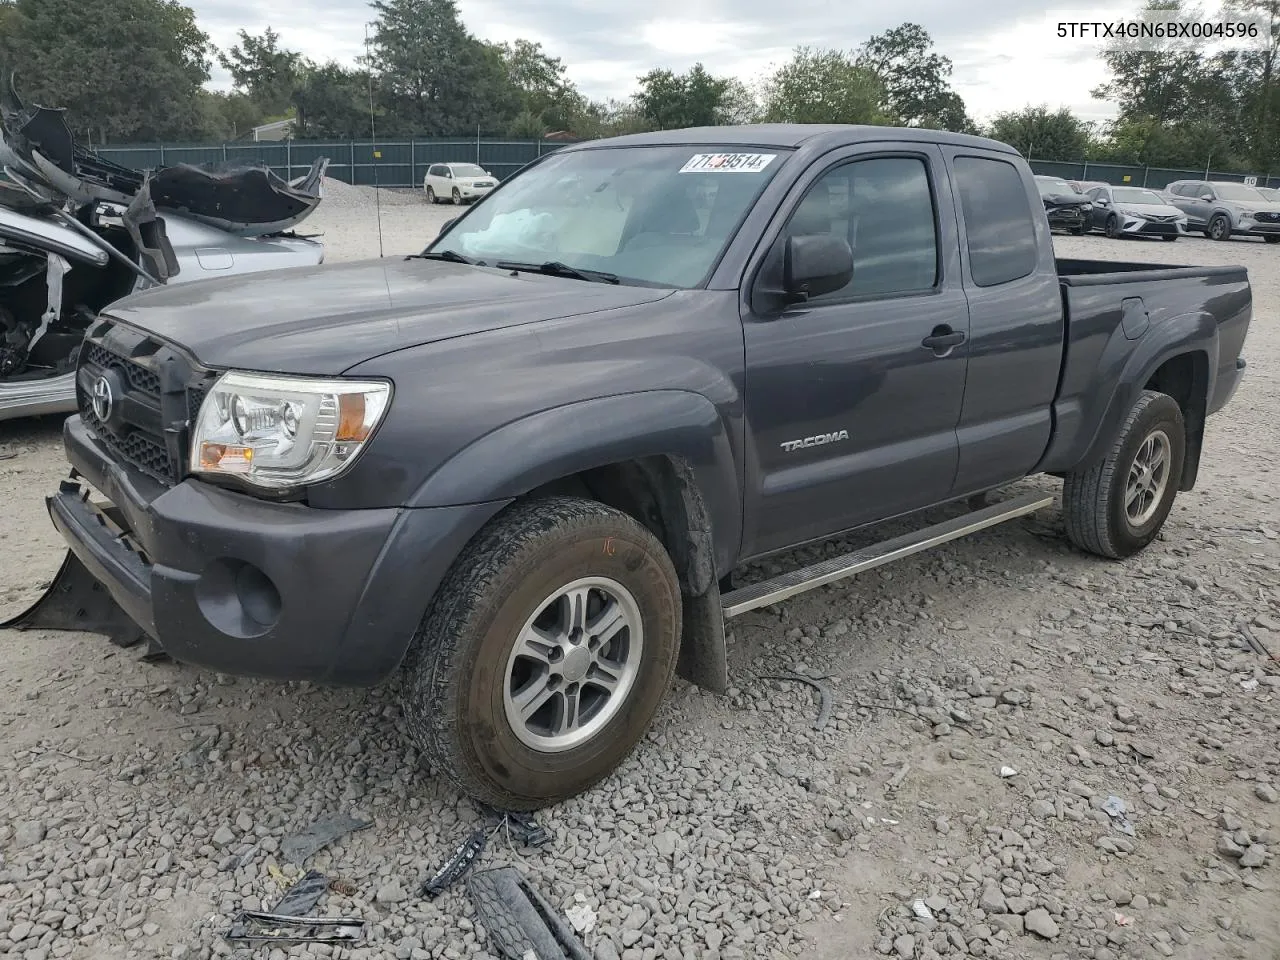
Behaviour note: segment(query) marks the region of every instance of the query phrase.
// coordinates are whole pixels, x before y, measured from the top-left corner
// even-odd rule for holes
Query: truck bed
[[[1114,435],[1116,417],[1132,403],[1121,395],[1121,384],[1139,382],[1138,390],[1155,369],[1147,370],[1165,346],[1177,342],[1191,343],[1198,350],[1186,376],[1207,378],[1208,414],[1225,403],[1238,378],[1237,364],[1252,315],[1252,300],[1246,267],[1194,267],[1096,260],[1057,259],[1062,294],[1065,350],[1054,410],[1054,439],[1039,469],[1049,473],[1069,469],[1096,452],[1098,437]]]

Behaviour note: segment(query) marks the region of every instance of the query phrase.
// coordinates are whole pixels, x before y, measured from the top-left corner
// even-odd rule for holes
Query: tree
[[[377,15],[368,67],[373,71],[379,99],[386,110],[385,133],[398,136],[475,134],[478,128],[489,133],[503,133],[508,118],[518,110],[500,51],[473,38],[460,20],[455,0],[372,0]]]
[[[1009,144],[1027,157],[1066,161],[1080,160],[1087,156],[1090,146],[1090,129],[1065,107],[1051,113],[1046,105],[1025,107],[1021,110],[1001,113],[994,118],[989,134],[993,138]]]
[[[322,65],[306,62],[302,64],[293,100],[296,109],[295,136],[299,138],[322,139],[355,139],[368,136],[370,132],[369,74],[365,71],[347,69],[334,61]]]
[[[679,75],[665,69],[655,69],[639,78],[640,90],[634,97],[639,113],[653,128],[662,130],[715,125],[722,122],[726,107],[726,100],[731,88],[731,80],[712,76],[699,62],[687,72]]]
[[[1234,87],[1235,99],[1243,116],[1248,118],[1245,125],[1248,132],[1250,159],[1268,174],[1280,155],[1280,146],[1276,143],[1275,118],[1280,109],[1276,79],[1277,57],[1280,53],[1280,0],[1225,0],[1224,15],[1238,15],[1262,18],[1263,34],[1251,48],[1224,53],[1215,59],[1214,67],[1220,81]]]
[[[249,95],[259,106],[263,114],[269,116],[283,113],[290,106],[298,80],[302,59],[300,54],[279,48],[279,36],[268,26],[261,37],[250,36],[243,28],[239,32],[240,43],[226,53],[219,54],[219,61],[230,73],[236,89]]]
[[[512,44],[499,44],[497,49],[503,61],[508,80],[519,97],[522,116],[526,114],[536,119],[543,129],[565,129],[571,126],[573,117],[583,108],[585,101],[566,76],[567,68],[560,58],[552,56],[544,51],[541,44],[518,39]],[[535,128],[527,116],[519,122],[525,130]]]
[[[870,38],[859,50],[855,63],[875,74],[884,88],[884,107],[886,112],[905,125],[957,131],[970,131],[975,126],[967,115],[962,98],[951,89],[949,80],[953,67],[951,59],[932,51],[933,40],[923,27],[913,23],[905,23],[898,27]]]
[[[817,123],[884,123],[888,120],[881,107],[885,99],[884,88],[877,76],[867,67],[857,65],[849,54],[839,50],[802,47],[797,48],[789,62],[776,70],[764,83],[763,119],[770,122]]]
[[[200,87],[209,77],[209,38],[198,29],[192,9],[173,0],[14,0],[6,7],[0,43],[0,55],[9,68],[17,72],[19,93],[26,101],[67,108],[68,123],[100,144],[112,139],[153,140],[197,136],[209,118]]]

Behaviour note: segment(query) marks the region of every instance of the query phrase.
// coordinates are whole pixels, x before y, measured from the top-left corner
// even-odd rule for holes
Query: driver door
[[[748,296],[745,314],[747,431],[755,455],[748,458],[745,546],[748,554],[764,553],[944,501],[953,489],[958,463],[957,433],[968,361],[969,312],[961,282],[956,217],[941,152],[931,144],[869,145],[839,152],[800,180],[772,224],[748,278],[765,272],[788,236],[827,233],[848,238],[854,253],[854,277],[842,290],[760,313],[762,298]]]

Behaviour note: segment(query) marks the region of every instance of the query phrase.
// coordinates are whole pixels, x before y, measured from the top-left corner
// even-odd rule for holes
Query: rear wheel
[[[1212,218],[1209,224],[1207,234],[1210,239],[1217,241],[1225,241],[1230,239],[1231,232],[1229,220],[1225,215],[1219,214]]]
[[[411,731],[433,768],[451,778],[466,794],[502,809],[533,809],[571,797],[608,775],[643,737],[674,676],[681,630],[681,592],[674,568],[660,541],[630,516],[596,502],[572,498],[556,498],[513,505],[475,538],[439,589],[416,638],[406,710]]]
[[[437,198],[432,187],[427,186],[426,191],[426,197],[428,202],[433,204],[437,203]]]
[[[1168,395],[1147,390],[1140,395],[1125,420],[1107,456],[1090,467],[1069,472],[1064,479],[1063,510],[1068,538],[1083,550],[1112,559],[1122,559],[1140,551],[1156,538],[1167,518],[1178,490],[1185,454],[1185,428],[1180,406]]]

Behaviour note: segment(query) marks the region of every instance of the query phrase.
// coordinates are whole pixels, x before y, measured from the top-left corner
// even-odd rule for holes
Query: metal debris
[[[365,921],[360,919],[341,918],[294,917],[260,912],[242,911],[234,918],[230,929],[224,936],[227,941],[242,941],[251,943],[274,942],[313,942],[355,944],[364,939]]]
[[[325,847],[349,833],[365,829],[372,826],[372,822],[361,821],[345,814],[332,814],[321,818],[301,833],[286,837],[281,844],[281,853],[285,859],[299,866]]]

